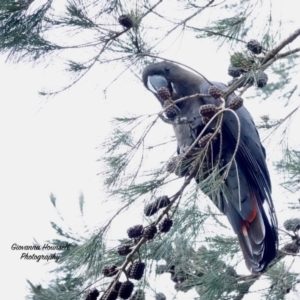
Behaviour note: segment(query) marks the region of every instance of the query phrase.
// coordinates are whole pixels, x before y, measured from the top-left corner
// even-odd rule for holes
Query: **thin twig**
[[[205,32],[209,34],[220,36],[226,38],[228,38],[232,40],[246,44],[248,43],[244,41],[237,38],[231,37],[233,36],[227,35],[222,33],[209,30],[201,28],[193,27],[194,26],[189,26],[187,25],[186,27],[191,29],[195,31]]]
[[[233,161],[234,161],[236,155],[239,147],[240,142],[241,130],[241,126],[240,121],[238,115],[231,109],[227,109],[227,108],[223,110],[226,111],[227,111],[232,113],[235,117],[237,121],[238,131],[237,139],[235,149],[230,160],[227,164],[227,170],[224,172],[223,177],[224,179],[228,176],[229,170]]]
[[[168,31],[159,41],[150,48],[150,50],[157,46],[160,42],[168,36],[175,30],[180,26],[186,26],[186,23],[200,13],[205,9],[211,5],[215,0],[211,0],[203,7],[202,7],[185,19],[176,24],[173,28]]]
[[[285,57],[298,52],[300,51],[300,47],[299,47],[297,48],[296,48],[292,50],[286,52],[278,55],[277,56],[276,58],[278,59],[285,58]]]
[[[300,107],[300,105],[298,106],[293,110],[284,118],[279,121],[278,124],[276,124],[275,128],[272,130],[268,136],[263,139],[263,142],[270,137],[271,134],[272,135],[274,131],[278,129],[279,125],[280,126],[295,113]]]

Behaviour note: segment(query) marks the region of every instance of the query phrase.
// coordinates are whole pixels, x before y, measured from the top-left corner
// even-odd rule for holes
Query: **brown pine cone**
[[[145,206],[144,211],[145,216],[151,216],[155,214],[158,210],[158,208],[155,202],[154,203],[150,203]]]
[[[143,236],[149,240],[153,239],[156,233],[157,233],[157,229],[156,226],[152,226],[154,225],[147,227],[143,229]]]
[[[256,40],[253,39],[251,40],[247,43],[247,47],[252,53],[256,54],[260,54],[262,51],[262,45]]]
[[[136,280],[140,280],[143,276],[145,268],[145,263],[139,261],[135,261],[131,266],[130,273],[129,271],[128,277]]]
[[[223,96],[223,91],[219,88],[215,86],[211,86],[208,91],[208,92],[213,98],[217,99]]]
[[[131,18],[129,17],[131,16],[125,15],[121,15],[118,20],[121,25],[127,28],[129,28],[133,27],[133,22]]]
[[[165,196],[158,197],[155,202],[158,209],[160,209],[166,207],[170,204],[170,200],[168,196],[167,195],[163,195]]]
[[[131,251],[131,246],[129,245],[120,245],[119,247],[118,245],[117,251],[120,256],[124,256],[128,255]]]
[[[186,162],[186,159],[179,155],[170,159],[167,163],[166,170],[170,173],[175,173],[178,177],[182,177],[186,175],[188,172],[188,166]]]
[[[199,140],[199,146],[202,148],[206,146],[206,145],[209,141],[213,135],[213,133],[209,133],[207,134]]]
[[[285,221],[283,225],[287,231],[291,231],[296,232],[294,231],[300,230],[300,218],[291,218],[293,219],[289,219]]]
[[[297,241],[293,241],[293,242],[287,244],[281,249],[284,251],[288,253],[295,254],[297,254],[298,253],[300,249],[300,245],[297,244]]]
[[[230,75],[232,77],[236,78],[240,76],[241,75],[243,70],[241,68],[232,66],[231,64],[228,69],[228,75]]]
[[[104,267],[102,271],[102,274],[106,277],[111,277],[117,274],[118,270],[116,265],[108,265],[104,266]]]
[[[128,299],[131,295],[134,287],[134,284],[130,281],[126,281],[122,283],[118,293],[120,298],[124,299]]]
[[[164,233],[168,232],[171,228],[173,224],[173,221],[171,219],[167,218],[166,218],[159,224],[158,228],[159,226],[159,231],[163,233]]]
[[[165,110],[165,115],[166,113],[167,118],[172,119],[173,119],[178,115],[177,111],[175,107],[176,106],[174,103],[174,105],[170,107]],[[163,106],[163,108],[165,108],[172,104],[173,103],[169,100],[165,100]]]
[[[93,289],[95,290],[90,291],[87,296],[85,300],[96,300],[100,293],[99,292],[97,289]]]
[[[199,110],[199,114],[204,118],[206,118],[210,119],[216,114],[218,109],[216,108],[218,107],[213,104],[208,104],[200,106]]]
[[[229,108],[233,110],[236,110],[243,106],[243,99],[241,97],[237,96],[234,99],[233,98],[229,104]]]
[[[158,96],[162,99],[161,100],[165,101],[170,99],[171,98],[171,94],[168,88],[163,87],[157,90],[157,92]]]
[[[143,225],[135,225],[135,226],[128,228],[127,233],[129,238],[137,238],[141,236],[142,235]]]

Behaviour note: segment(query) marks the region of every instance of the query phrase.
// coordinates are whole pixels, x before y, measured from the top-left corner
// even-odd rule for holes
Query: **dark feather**
[[[225,181],[226,191],[221,191],[216,200],[213,194],[207,193],[221,211],[226,215],[238,238],[247,266],[252,273],[261,273],[276,256],[277,242],[277,220],[271,194],[271,182],[265,159],[265,150],[261,144],[258,132],[251,116],[244,106],[235,111],[240,123],[240,141],[235,159],[230,167],[228,175]],[[178,153],[183,153],[191,146],[205,125],[199,114],[199,107],[205,104],[214,104],[219,106],[220,102],[212,97],[202,98],[195,94],[207,94],[211,84],[198,75],[169,62],[162,62],[147,66],[143,73],[143,84],[154,93],[157,98],[161,101],[156,92],[158,86],[163,85],[168,88],[174,100],[187,96],[196,95],[185,101],[177,103],[182,117],[186,117],[190,123],[173,125],[178,144]],[[222,127],[222,144],[219,137],[214,146],[213,157],[216,161],[220,151],[223,167],[232,159],[238,136],[238,123],[234,114],[225,111]],[[227,88],[224,84],[214,82],[213,84],[223,90]],[[231,101],[236,96],[233,94],[228,97],[227,102]],[[265,212],[263,205],[265,201],[268,208]],[[211,125],[208,132],[214,131]]]

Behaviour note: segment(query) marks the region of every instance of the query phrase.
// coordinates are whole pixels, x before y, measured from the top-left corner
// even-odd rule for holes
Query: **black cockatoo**
[[[221,212],[225,214],[238,237],[247,267],[254,274],[261,273],[276,256],[278,238],[277,233],[277,220],[271,196],[271,182],[265,159],[265,150],[262,145],[256,127],[250,114],[244,106],[235,110],[240,122],[240,140],[235,158],[224,181],[227,193],[220,191],[217,202],[207,193],[217,206]],[[174,100],[184,97],[197,94],[207,94],[211,85],[204,78],[173,63],[164,61],[148,65],[143,72],[143,82],[146,88],[152,92],[163,105],[163,101],[156,91],[166,87]],[[172,123],[178,143],[178,154],[183,154],[192,144],[205,126],[205,122],[198,112],[201,105],[210,104],[220,105],[220,101],[210,96],[204,97],[197,96],[175,104],[180,112],[180,117],[187,118],[185,123]],[[231,159],[237,144],[238,130],[238,125],[235,115],[225,111],[221,129],[221,134],[217,135],[217,139],[214,143],[214,147],[220,147],[212,155],[215,161],[220,153],[223,166],[227,164]],[[225,84],[212,82],[215,86],[222,90],[227,89]],[[236,95],[232,94],[227,98],[226,103],[230,102]],[[212,132],[213,126],[209,127],[207,133]],[[222,136],[222,142],[219,141]]]

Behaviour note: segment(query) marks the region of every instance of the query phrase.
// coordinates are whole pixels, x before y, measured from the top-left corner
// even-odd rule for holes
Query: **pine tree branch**
[[[51,95],[55,95],[66,90],[70,88],[85,76],[91,69],[95,64],[95,63],[99,61],[100,56],[104,53],[107,48],[121,36],[131,30],[131,27],[127,28],[126,28],[122,31],[113,33],[113,35],[103,41],[104,43],[101,49],[97,55],[92,59],[92,62],[80,76],[70,84],[60,90],[53,92],[49,92],[43,94]],[[143,14],[140,19],[140,20],[143,18],[148,14],[162,2],[162,0],[159,0],[158,2],[148,9],[148,11]]]
[[[300,34],[300,29],[298,29],[286,39],[283,41],[276,47],[272,50],[267,53],[263,60],[259,69],[264,70],[266,69],[278,59],[283,58],[289,55],[300,51],[300,47],[277,56],[278,53],[287,45],[295,40]],[[224,97],[226,98],[237,89],[243,85],[247,79],[246,76],[242,76],[244,77],[241,77],[237,80],[224,91]]]
[[[263,63],[264,64],[271,60],[271,59],[275,58],[278,53],[286,46],[295,40],[300,34],[300,28],[299,28],[287,38],[284,40],[278,45],[273,49],[268,52],[265,57]]]
[[[122,265],[118,268],[118,272],[105,291],[109,291],[113,289],[116,283],[121,275],[125,270],[128,265],[132,260],[134,255],[138,252],[142,245],[146,244],[148,240],[146,237],[142,237],[139,241],[127,256],[126,256],[125,260]],[[158,217],[155,222],[154,222],[148,226],[156,226],[168,212],[172,207],[176,201],[182,194],[185,189],[190,183],[193,177],[191,174],[190,176],[186,178],[183,184],[179,190],[172,196],[170,198],[170,203],[162,212]],[[99,299],[103,299],[103,298],[104,293],[101,298]]]

